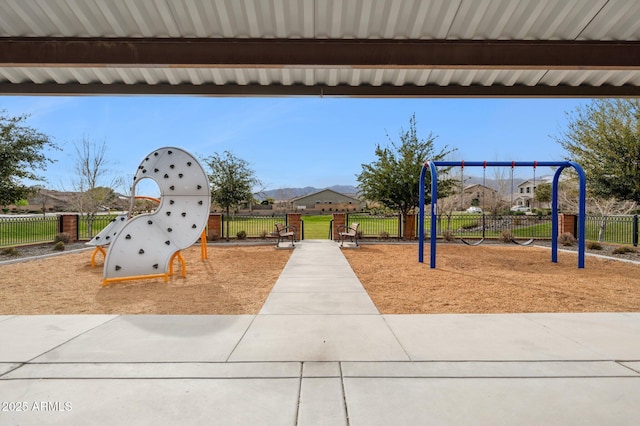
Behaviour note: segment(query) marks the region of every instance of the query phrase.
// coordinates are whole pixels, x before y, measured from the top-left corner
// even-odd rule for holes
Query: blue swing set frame
[[[537,161],[529,162],[513,161],[509,162],[497,161],[490,162],[486,161],[476,162],[454,161],[428,161],[423,164],[420,176],[419,207],[419,224],[418,259],[419,263],[424,263],[424,252],[425,228],[424,224],[425,214],[425,195],[426,171],[430,170],[431,180],[431,197],[430,250],[430,268],[436,268],[436,251],[437,229],[436,217],[438,193],[438,184],[437,167],[520,167],[557,167],[553,178],[552,189],[552,240],[551,261],[556,264],[558,260],[558,186],[560,175],[565,168],[570,167],[576,171],[579,179],[578,216],[577,220],[578,246],[578,269],[584,268],[585,260],[586,175],[579,164],[570,161],[554,162]]]

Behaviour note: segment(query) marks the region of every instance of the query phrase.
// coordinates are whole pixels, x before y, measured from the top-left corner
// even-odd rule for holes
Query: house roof
[[[486,190],[494,192],[496,192],[496,190],[492,188],[485,185],[479,184],[470,184],[472,185],[465,186],[463,190],[466,191],[470,190],[474,190],[477,187],[481,189],[482,190]]]
[[[345,194],[340,193],[331,189],[326,188],[328,189],[324,189],[311,193],[301,196],[293,198],[289,201],[294,202],[302,199],[315,197],[323,193],[330,193],[334,194],[351,199],[355,202],[359,203],[360,201],[358,199]]]
[[[549,175],[545,175],[545,176],[536,177],[535,179],[535,183],[537,184],[542,183],[552,183],[553,179],[553,176]],[[528,185],[534,182],[534,181],[533,177],[532,179],[528,179],[523,181],[517,185],[518,188],[527,186]],[[559,178],[562,179],[562,176]]]
[[[556,97],[640,96],[640,3],[636,0],[213,0],[205,1],[175,0],[0,0],[0,94],[177,94],[227,96],[281,95],[406,97],[473,96]]]

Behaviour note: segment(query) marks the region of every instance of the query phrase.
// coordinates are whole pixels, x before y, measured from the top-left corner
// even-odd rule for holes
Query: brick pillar
[[[58,216],[59,218],[59,232],[68,233],[70,236],[70,242],[74,242],[78,240],[78,214],[63,214]]]
[[[575,232],[577,223],[576,220],[577,219],[576,215],[570,214],[560,214],[558,224],[559,228],[558,231],[558,235],[562,235],[564,233],[569,233],[575,237],[577,236]]]
[[[404,232],[404,238],[408,240],[411,240],[416,238],[416,215],[412,214],[408,214],[406,220]]]
[[[344,213],[334,213],[333,216],[332,239],[335,241],[339,240],[338,230],[339,230],[341,226],[346,226],[346,214]]]
[[[208,228],[208,232],[207,239],[211,241],[212,240],[216,240],[222,238],[222,213],[210,213],[208,218],[208,222],[207,224]]]
[[[299,213],[288,213],[287,216],[287,226],[294,226],[296,229],[295,238],[298,242],[302,239],[302,215]]]

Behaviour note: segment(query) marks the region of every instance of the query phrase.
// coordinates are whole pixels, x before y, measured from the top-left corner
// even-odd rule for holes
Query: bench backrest
[[[275,225],[276,231],[278,234],[282,234],[280,233],[284,232],[284,225],[280,223],[276,223]]]

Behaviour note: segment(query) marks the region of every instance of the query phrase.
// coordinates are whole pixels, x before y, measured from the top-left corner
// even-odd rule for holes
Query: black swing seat
[[[463,238],[460,238],[460,241],[465,244],[469,246],[478,246],[484,242],[485,238],[483,236],[481,239],[473,242],[468,241]]]
[[[466,240],[462,237],[460,237],[460,241],[466,245],[471,246],[478,246],[483,243],[485,239],[486,219],[484,212],[482,214],[482,235],[480,239],[472,242]]]
[[[510,240],[515,244],[523,246],[529,245],[533,243],[534,239],[535,238],[532,238],[526,241],[519,241],[513,238]]]

